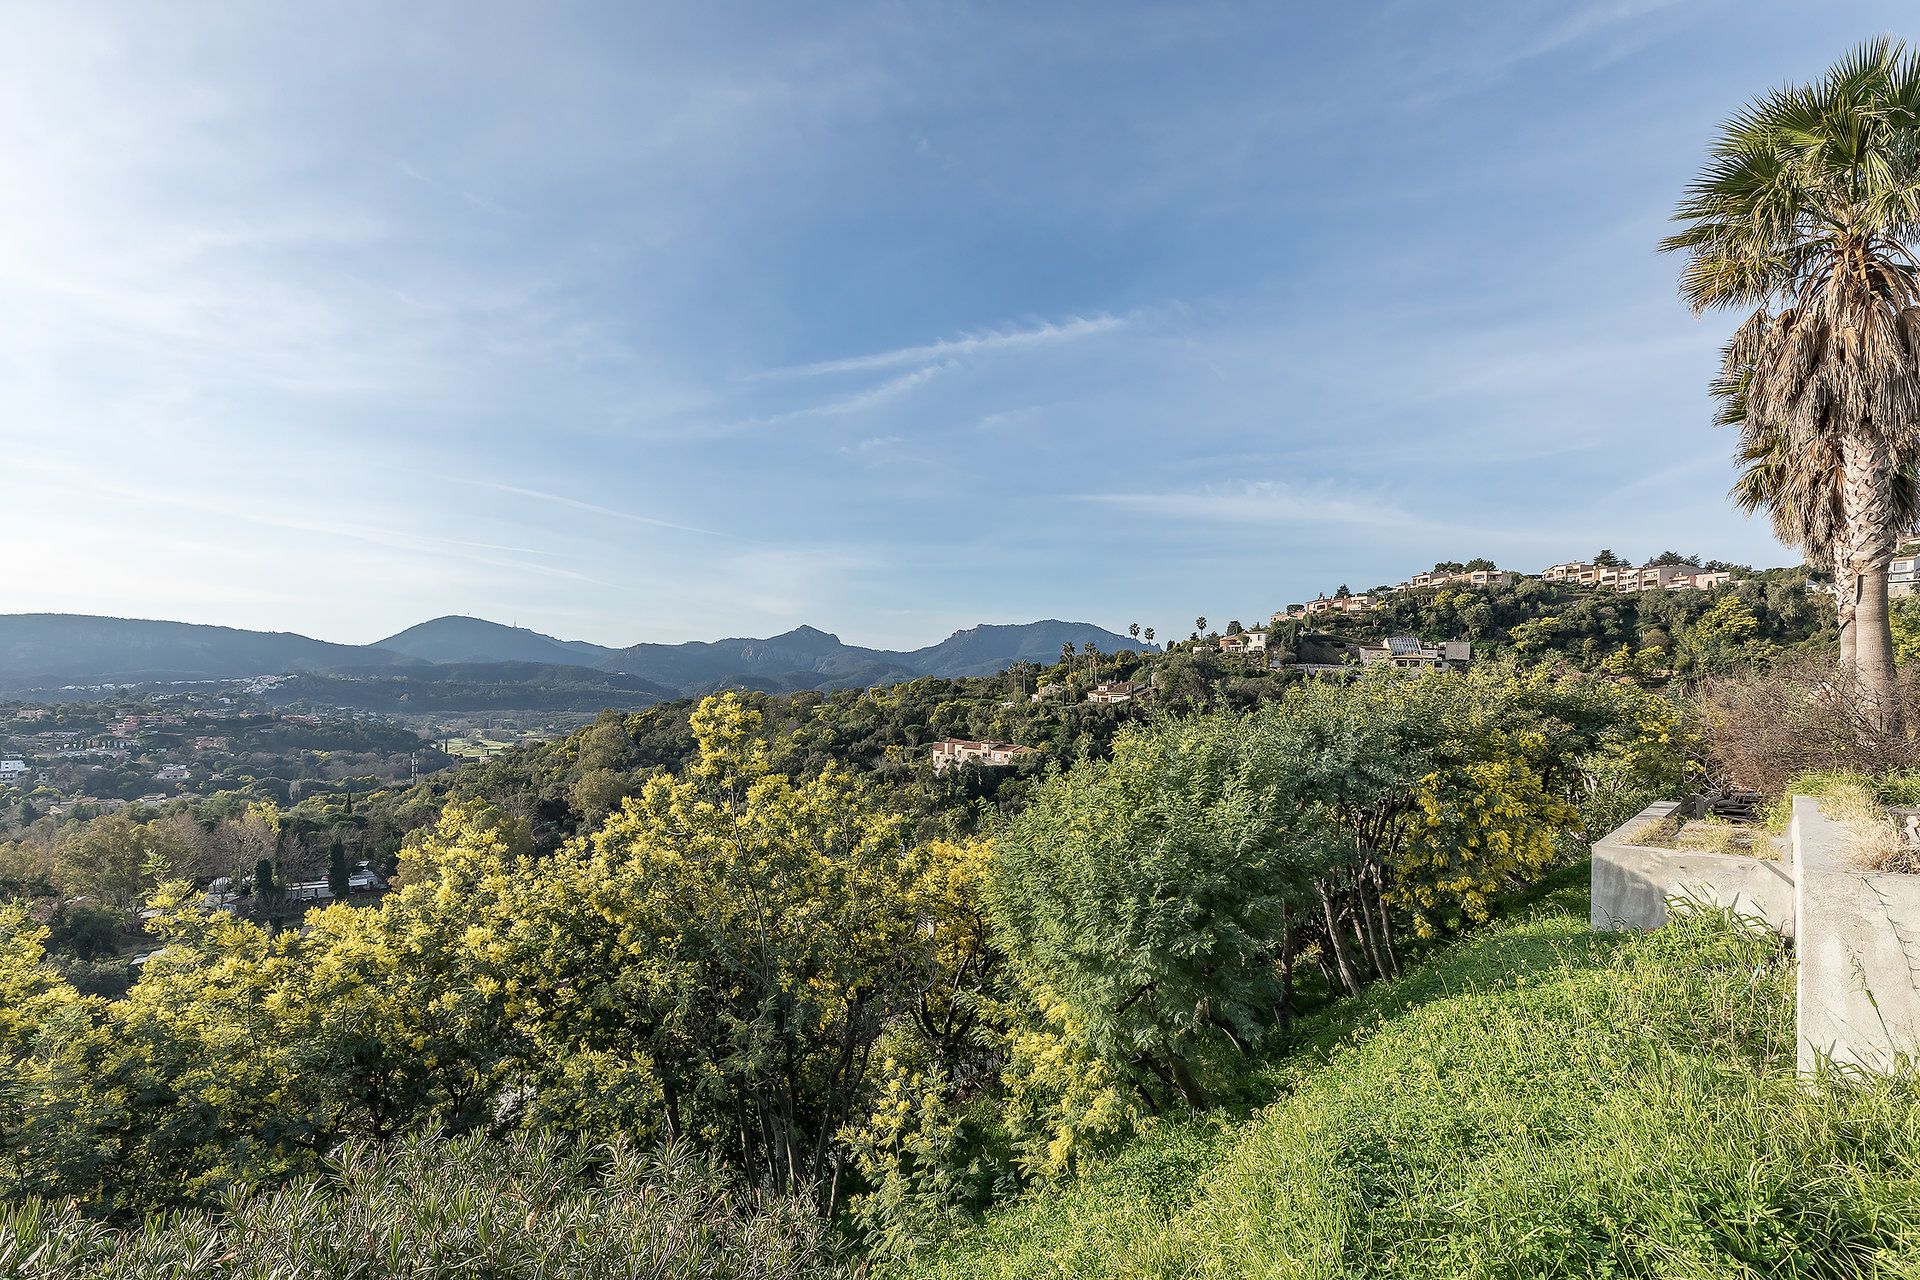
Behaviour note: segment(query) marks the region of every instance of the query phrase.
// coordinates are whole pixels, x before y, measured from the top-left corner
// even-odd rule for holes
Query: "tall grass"
[[[495,1143],[477,1137],[443,1142],[421,1139],[384,1149],[366,1145],[345,1150],[326,1175],[237,1200],[225,1213],[161,1215],[125,1232],[86,1219],[72,1206],[32,1202],[0,1207],[0,1278],[7,1280],[382,1280],[629,1280],[639,1277],[680,1280],[806,1280],[846,1273],[827,1259],[821,1223],[809,1202],[741,1192],[711,1162],[686,1152],[591,1151],[553,1140],[530,1138]]]
[[[1566,899],[1467,941],[1324,1023],[1308,1046],[1265,1070],[1275,1100],[1243,1126],[1192,1124],[1146,1135],[1089,1181],[1013,1204],[894,1274],[919,1277],[1064,1276],[1222,1277],[1859,1276],[1920,1274],[1920,1096],[1910,1083],[1819,1081],[1805,1088],[1793,1076],[1790,962],[1775,943],[1721,914],[1681,914],[1661,932],[1626,938],[1591,935]]]

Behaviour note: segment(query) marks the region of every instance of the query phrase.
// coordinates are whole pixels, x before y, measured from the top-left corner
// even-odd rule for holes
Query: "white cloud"
[[[1060,322],[1044,321],[1023,327],[1004,327],[985,330],[935,342],[835,360],[777,368],[763,372],[759,377],[796,377],[872,370],[931,361],[948,361],[998,352],[1056,345],[1124,330],[1134,321],[1129,317],[1101,313],[1089,317],[1074,316]]]
[[[718,531],[679,523],[638,513],[616,509],[566,496],[519,486],[477,479],[454,479],[453,483],[491,490],[528,498],[594,514],[671,530],[693,533],[716,537],[730,537],[735,536]]]
[[[1373,494],[1344,492],[1329,485],[1297,486],[1275,481],[1250,481],[1201,486],[1170,491],[1105,493],[1078,495],[1078,500],[1164,518],[1210,523],[1269,525],[1328,523],[1352,525],[1409,524],[1424,523],[1401,508]]]

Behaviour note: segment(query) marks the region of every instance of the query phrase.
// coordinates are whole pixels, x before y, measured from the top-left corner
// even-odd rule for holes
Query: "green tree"
[[[350,887],[350,871],[345,844],[337,837],[331,843],[328,850],[327,881],[331,893],[336,900],[346,898]]]
[[[1868,697],[1883,718],[1895,716],[1892,638],[1887,605],[1887,568],[1900,528],[1895,478],[1920,418],[1920,285],[1911,243],[1920,224],[1920,65],[1902,44],[1883,39],[1864,44],[1814,84],[1785,86],[1752,101],[1723,128],[1700,175],[1689,186],[1674,216],[1685,228],[1661,242],[1664,250],[1686,253],[1680,288],[1696,313],[1728,307],[1752,308],[1726,349],[1715,389],[1750,436],[1793,453],[1817,453],[1822,474],[1840,476],[1831,563],[1844,588],[1840,603],[1842,630],[1852,629],[1854,665]],[[1791,532],[1814,518],[1806,508],[1833,500],[1831,484],[1811,484]]]
[[[1908,666],[1920,657],[1920,596],[1908,595],[1891,601],[1890,617],[1895,659],[1901,666]]]
[[[140,822],[121,812],[73,825],[64,832],[55,851],[56,868],[62,882],[70,892],[91,895],[122,910],[136,906],[165,875],[165,869],[186,866],[195,851],[179,827],[162,821]]]

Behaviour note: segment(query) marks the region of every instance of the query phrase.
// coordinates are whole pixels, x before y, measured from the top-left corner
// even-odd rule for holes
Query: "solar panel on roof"
[[[1387,644],[1390,652],[1396,656],[1416,656],[1420,648],[1419,642],[1416,638],[1407,636],[1387,637]]]

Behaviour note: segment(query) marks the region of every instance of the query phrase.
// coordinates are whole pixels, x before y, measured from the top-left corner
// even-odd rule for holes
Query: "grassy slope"
[[[1709,918],[1628,939],[1587,933],[1583,867],[1525,912],[1445,950],[1407,977],[1321,1020],[1301,1049],[1260,1069],[1256,1085],[1275,1101],[1250,1117],[1223,1115],[1153,1129],[1077,1181],[1028,1194],[892,1274],[905,1277],[1080,1276],[1920,1276],[1920,1093],[1899,1085],[1798,1087],[1792,1075],[1791,964],[1769,944]]]

